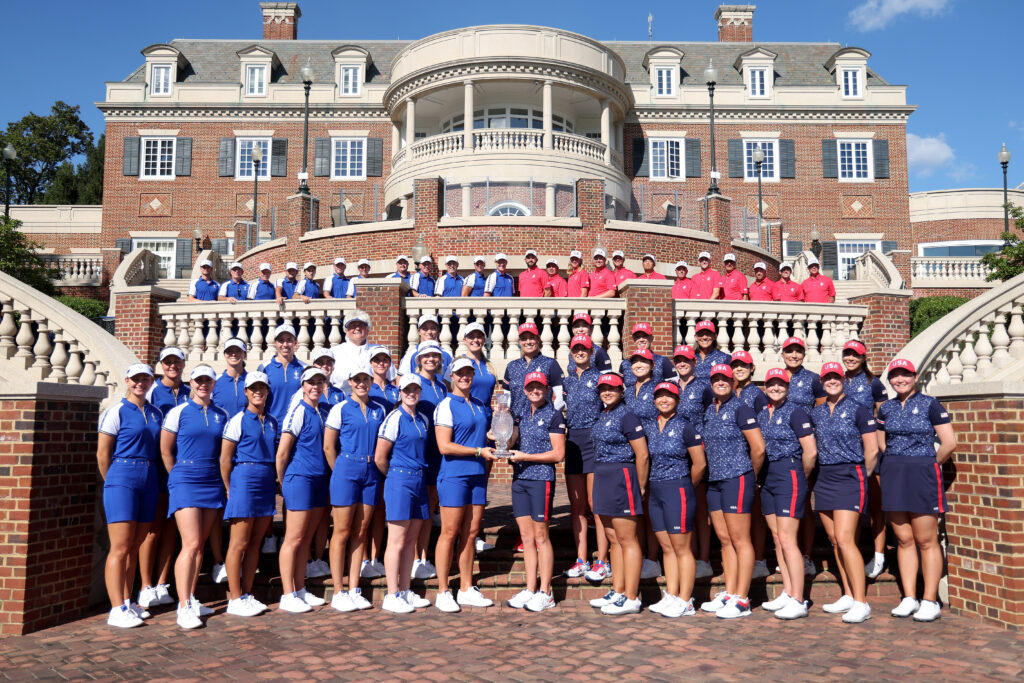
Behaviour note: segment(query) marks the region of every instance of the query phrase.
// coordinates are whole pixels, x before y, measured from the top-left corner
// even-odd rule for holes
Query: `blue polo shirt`
[[[706,408],[702,434],[705,444],[708,466],[709,482],[721,481],[741,476],[753,470],[749,446],[743,431],[758,429],[758,423],[752,408],[747,406],[734,396],[730,396],[723,404],[714,402]]]
[[[471,287],[470,296],[478,297],[482,297],[485,290],[486,278],[480,275],[474,271],[474,272],[466,276],[463,282],[463,286]]]
[[[519,422],[519,450],[528,454],[544,453],[552,450],[551,434],[565,435],[566,426],[564,417],[548,402],[536,410],[525,416]],[[555,466],[551,463],[525,463],[513,462],[513,475],[515,479],[542,481],[555,481]]]
[[[216,301],[220,288],[220,284],[211,279],[207,280],[199,278],[191,282],[189,289],[189,296],[192,296],[202,301]]]
[[[799,442],[800,438],[814,433],[812,422],[807,410],[787,400],[773,411],[765,409],[756,415],[765,443],[767,461],[776,461],[788,458],[802,459],[803,450]]]
[[[644,429],[638,417],[629,410],[624,401],[620,401],[609,409],[607,408],[601,413],[591,430],[591,436],[595,450],[595,461],[599,463],[635,463],[635,454],[630,442],[645,437]]]
[[[291,299],[298,284],[298,280],[292,280],[287,277],[282,277],[277,280],[276,286],[282,288],[282,296],[286,299]]]
[[[578,374],[574,369],[569,372],[563,380],[566,406],[566,423],[569,429],[589,429],[595,424],[603,408],[597,389],[599,379],[602,372],[593,366]]]
[[[305,366],[301,361],[293,358],[285,368],[276,355],[271,361],[261,365],[258,369],[268,375],[270,391],[267,400],[266,411],[283,425],[288,410],[290,399],[295,392],[301,389],[301,375]]]
[[[446,272],[437,279],[433,295],[441,297],[460,297],[465,281],[463,277],[457,274],[453,276]]]
[[[324,280],[324,292],[329,293],[334,298],[343,298],[347,296],[349,285],[349,278],[341,276],[334,272]]]
[[[752,383],[743,387],[737,394],[741,402],[754,410],[755,414],[759,414],[763,408],[767,406],[769,402],[768,398],[759,387]]]
[[[624,393],[626,403],[630,410],[640,419],[646,430],[650,431],[653,427],[652,422],[658,416],[659,412],[654,404],[654,388],[657,383],[653,380],[648,380],[640,386],[639,391],[636,390],[637,385],[627,386]]]
[[[356,281],[359,279],[363,279],[363,276],[357,275],[349,279],[347,295],[345,295],[349,298],[356,298]],[[396,277],[396,275],[392,275],[391,277]]]
[[[409,284],[411,289],[421,295],[429,297],[434,296],[435,288],[436,284],[434,278],[417,272],[411,275],[409,279]]]
[[[399,374],[405,374],[415,372],[417,368],[416,362],[418,354],[419,343],[409,346],[405,356],[400,360],[398,371]],[[442,358],[442,364],[440,369],[437,374],[441,377],[448,377],[448,370],[453,360],[452,356],[442,348],[440,351]]]
[[[829,465],[847,463],[864,463],[862,435],[876,432],[877,427],[871,411],[844,396],[830,412],[828,402],[815,407],[810,413],[814,425],[818,447],[818,464]]]
[[[146,395],[146,400],[159,410],[162,416],[166,416],[171,409],[188,401],[190,397],[190,390],[188,386],[183,384],[175,391],[158,380],[151,386]]]
[[[241,300],[247,299],[250,286],[245,280],[235,283],[232,279],[221,284],[218,292],[219,296],[229,297]]]
[[[275,299],[276,295],[274,284],[269,281],[265,281],[261,279],[249,285],[247,296],[248,300],[271,300]]]
[[[474,367],[474,376],[470,391],[470,395],[484,406],[489,420],[492,414],[491,402],[497,380],[486,360],[478,360],[473,358],[467,357],[472,363]]]
[[[439,403],[448,395],[448,391],[443,381],[436,374],[434,380],[429,380],[422,375],[415,373],[421,379],[421,394],[417,409],[418,411],[430,416],[431,421],[433,419],[434,411]]]
[[[702,358],[701,350],[696,350],[695,357],[696,361],[694,371],[695,380],[706,384],[710,384],[710,373],[711,369],[714,365],[723,363],[727,365],[730,364],[731,356],[723,351],[715,349]]]
[[[660,428],[656,419],[652,429],[647,430],[648,447],[651,460],[650,481],[664,481],[688,477],[690,473],[690,463],[688,448],[704,445],[701,436],[684,416],[677,413]]]
[[[385,384],[382,388],[375,382],[371,384],[369,395],[383,406],[388,413],[400,404],[400,392],[397,386],[390,384]]]
[[[948,412],[936,398],[915,391],[903,404],[896,398],[888,400],[880,406],[877,420],[879,428],[886,433],[886,456],[935,457],[934,443],[935,439],[934,425],[949,424],[951,420]]]
[[[494,271],[487,277],[484,287],[484,291],[496,297],[508,297],[515,295],[515,281],[513,277],[506,272],[504,274]]]
[[[373,401],[368,401],[365,412],[356,400],[346,399],[331,408],[326,421],[326,427],[337,431],[337,449],[339,455],[370,456],[374,454],[377,436],[386,414],[383,406]]]
[[[869,376],[863,371],[855,375],[847,376],[844,382],[844,394],[858,404],[868,408],[874,413],[876,404],[886,401],[888,397],[884,386],[878,378]]]
[[[395,278],[403,280],[406,284],[411,286],[410,281],[411,274],[409,272],[404,276],[400,275],[397,271],[387,276],[389,278]]]
[[[301,475],[309,477],[320,477],[328,475],[328,468],[323,450],[323,441],[325,425],[324,415],[321,408],[311,406],[302,400],[297,406],[290,410],[285,420],[282,433],[291,433],[296,439],[292,449],[291,458],[286,468],[285,475]]]
[[[340,389],[328,383],[318,402],[324,404],[328,407],[328,409],[340,403],[346,399],[345,393]]]
[[[525,395],[524,384],[526,375],[532,372],[543,372],[547,376],[549,389],[562,386],[563,378],[561,368],[553,358],[537,354],[532,360],[522,357],[511,361],[506,367],[503,384],[509,391],[511,395],[511,412],[514,418],[518,419],[528,412],[530,404]]]
[[[223,432],[228,420],[224,411],[213,405],[203,407],[192,400],[173,409],[165,416],[162,429],[176,435],[176,461],[170,475],[177,480],[181,479],[182,474],[175,476],[174,472],[181,472],[190,479],[194,478],[220,480],[220,449]]]
[[[672,381],[677,378],[677,373],[670,359],[664,356],[653,354],[653,364],[651,373],[651,377],[655,384],[664,381]],[[619,372],[623,375],[624,383],[628,386],[635,384],[636,378],[632,370],[632,364],[629,358],[623,360],[620,364]]]
[[[141,409],[123,397],[121,401],[111,406],[100,416],[98,432],[116,437],[112,459],[136,459],[154,462],[160,458],[159,435],[163,416],[159,410],[149,403],[144,404]]]
[[[590,361],[591,367],[595,368],[602,373],[612,371],[612,363],[605,349],[600,346],[596,346],[591,352],[590,357]],[[576,362],[570,357],[567,366],[567,373],[571,374],[576,369]]]
[[[680,384],[681,388],[677,412],[685,417],[696,429],[702,430],[704,422],[704,416],[707,409],[714,401],[714,395],[708,383],[698,381],[695,377],[685,385]]]
[[[403,407],[399,407],[389,413],[382,424],[379,433],[379,437],[393,444],[390,462],[390,466],[414,470],[421,470],[427,467],[425,450],[429,428],[427,421],[422,414],[410,415]]]
[[[305,296],[312,299],[321,298],[321,293],[320,286],[314,281],[308,278],[303,278],[296,286],[294,292],[300,296]]]
[[[230,417],[247,408],[247,399],[244,389],[247,372],[243,371],[237,378],[231,378],[225,370],[215,382],[212,399],[213,403],[224,411]]]
[[[255,463],[267,465],[275,464],[277,447],[280,437],[279,423],[271,416],[267,415],[261,420],[257,414],[246,409],[230,418],[223,433],[223,439],[237,443],[233,463]]]
[[[452,443],[472,448],[487,446],[487,415],[483,405],[471,396],[469,400],[457,395],[449,395],[438,404],[434,414],[434,422],[435,426],[452,428]],[[444,455],[438,480],[449,477],[461,477],[486,474],[485,462],[482,457]]]
[[[812,372],[802,366],[797,372],[791,374],[787,400],[792,402],[802,407],[809,413],[813,410],[816,399],[824,398],[826,395],[818,374]]]

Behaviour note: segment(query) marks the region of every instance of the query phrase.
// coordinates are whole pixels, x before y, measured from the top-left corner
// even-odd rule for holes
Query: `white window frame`
[[[367,161],[367,138],[363,137],[331,137],[330,179],[334,181],[361,181],[366,179]],[[360,143],[362,158],[360,165],[361,173],[351,175],[338,173],[338,155],[342,146],[349,145],[356,142]]]
[[[837,175],[839,182],[850,183],[870,183],[874,182],[873,140],[869,139],[854,139],[840,138],[836,140],[837,146]],[[866,176],[858,178],[854,167],[854,175],[850,177],[844,177],[843,164],[843,149],[844,145],[850,145],[852,150],[859,144],[864,144],[866,152]],[[853,151],[854,156],[850,163],[855,167],[856,163],[856,153]]]
[[[869,239],[846,239],[840,240],[836,239],[837,259],[837,279],[845,281],[849,279],[849,274],[853,267],[853,262],[863,254],[871,250],[881,251],[881,241]],[[863,246],[868,247],[855,253],[849,252],[844,254],[843,249],[844,246]],[[844,265],[844,258],[850,262]]]
[[[769,68],[761,66],[747,68],[748,81],[747,88],[747,97],[751,99],[769,99],[771,94],[771,88],[769,78]],[[755,74],[758,74],[760,78],[760,93],[755,91],[755,81],[757,80]]]
[[[674,97],[676,94],[675,82],[676,78],[675,73],[675,68],[671,66],[654,66],[655,97]]]
[[[145,248],[158,257],[159,263],[158,267],[164,269],[166,274],[162,277],[173,278],[176,267],[176,240],[173,238],[164,238],[147,237],[143,238],[132,238],[132,249]]]
[[[743,138],[743,155],[744,181],[757,183],[757,176],[754,164],[751,157],[753,150],[749,145],[756,144],[766,151],[766,161],[770,154],[771,164],[769,168],[762,164],[762,183],[778,182],[780,178],[780,163],[778,139],[770,138]]]
[[[244,64],[245,82],[245,93],[246,97],[266,97],[268,89],[268,78],[269,66],[266,64],[251,64]],[[261,76],[256,77],[257,73]]]
[[[139,179],[146,181],[166,181],[175,179],[176,149],[176,138],[168,136],[141,137],[139,148]],[[155,163],[157,167],[155,173],[146,173],[147,144],[155,144],[157,148],[156,152],[157,156]],[[163,147],[166,143],[170,143],[170,167],[168,173],[161,173],[159,167],[161,163],[160,157],[163,153]]]
[[[264,148],[264,155],[259,167],[259,180],[270,180],[270,173],[272,142],[271,137],[237,137],[235,148],[235,181],[254,181],[251,151],[246,155],[248,159],[243,165],[243,150],[247,145],[250,150],[253,143],[260,143]]]
[[[172,94],[172,81],[174,74],[174,67],[170,64],[150,64],[150,96],[163,97],[170,97]],[[166,81],[163,81],[156,76],[158,72],[166,73]]]
[[[342,97],[352,97],[361,96],[363,76],[365,68],[363,65],[355,64],[339,64],[339,95]],[[354,72],[354,77],[351,83],[346,84],[346,72]]]
[[[840,67],[839,72],[839,78],[840,94],[843,99],[863,99],[864,95],[864,69],[860,67]],[[852,81],[848,81],[848,76],[852,77]]]
[[[493,205],[488,211],[488,216],[500,216],[523,217],[528,217],[532,215],[528,207],[521,203],[509,200],[505,200]],[[519,213],[516,214],[509,214],[499,213],[504,209],[513,209]]]
[[[679,137],[650,137],[648,141],[648,170],[650,180],[658,182],[685,182],[686,177],[685,158],[685,138]],[[671,149],[671,145],[678,145],[678,175],[669,175],[669,168]],[[656,170],[656,149],[659,145],[664,145],[664,163],[665,169],[663,174],[657,175]]]

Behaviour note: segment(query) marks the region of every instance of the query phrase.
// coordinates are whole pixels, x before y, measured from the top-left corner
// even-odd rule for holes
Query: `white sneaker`
[[[594,608],[601,608],[618,600],[622,595],[610,589],[605,595],[599,598],[594,598],[589,601],[590,606]]]
[[[319,560],[309,560],[306,565],[305,576],[308,578],[319,578],[330,574],[329,567],[327,567],[327,573],[324,574]]]
[[[611,577],[612,573],[609,564],[599,561],[595,561],[585,573],[584,576],[586,580],[595,583],[601,583],[606,579]]]
[[[374,559],[370,561],[371,566],[378,572],[378,576],[382,577],[386,575],[386,570],[382,562],[378,559]]]
[[[336,610],[345,613],[359,610],[358,609],[352,600],[348,591],[340,591],[333,594],[331,602],[331,607]]]
[[[912,616],[916,613],[921,605],[917,599],[909,596],[903,598],[897,607],[893,608],[890,613],[892,617],[900,618],[904,618]]]
[[[661,615],[668,618],[677,618],[685,616],[696,616],[696,611],[694,607],[692,598],[687,601],[683,601],[678,597],[673,597],[673,602],[662,610]]]
[[[804,556],[804,571],[806,576],[813,576],[817,574],[817,569],[814,563],[808,556]]]
[[[228,578],[225,566],[225,564],[219,563],[213,565],[211,573],[214,583],[219,584],[227,582]]]
[[[713,569],[710,562],[698,559],[696,562],[696,573],[695,578],[708,578],[713,576]]]
[[[410,613],[415,611],[414,607],[403,598],[401,593],[389,593],[383,599],[381,608],[384,611],[400,614]]]
[[[452,594],[450,590],[449,591],[439,592],[436,597],[434,605],[438,610],[447,613],[453,613],[460,612],[461,608]]]
[[[727,605],[730,600],[730,595],[725,591],[721,591],[714,596],[711,600],[701,604],[701,611],[712,613],[716,613]]]
[[[459,590],[457,594],[457,601],[459,605],[478,607],[489,607],[493,605],[493,601],[483,596],[477,587],[473,586],[469,590],[465,591]]]
[[[779,619],[786,620],[794,620],[800,618],[804,618],[808,616],[808,607],[806,602],[800,601],[794,598],[790,598],[788,604],[783,607],[778,609],[774,612],[774,616]]]
[[[416,609],[428,607],[431,605],[429,600],[417,594],[411,590],[406,590],[401,593],[402,598],[411,606]]]
[[[292,613],[303,613],[311,611],[312,607],[305,602],[301,597],[294,593],[283,595],[278,606],[280,610]]]
[[[728,619],[740,618],[750,616],[752,612],[750,606],[749,598],[740,598],[732,595],[729,603],[715,613],[717,618]]]
[[[923,622],[929,622],[937,620],[941,617],[941,603],[924,600],[913,616],[914,621]]]
[[[263,613],[269,610],[268,606],[257,599],[253,595],[249,594],[242,598],[247,601],[251,607],[259,613]]]
[[[215,610],[206,606],[202,603],[193,595],[192,595],[189,603],[199,617],[204,617],[214,615]]]
[[[195,629],[203,626],[203,623],[190,603],[178,607],[176,622],[178,626],[184,629]]]
[[[671,604],[676,598],[663,590],[661,599],[655,603],[648,606],[648,610],[657,614],[661,614],[663,609]]]
[[[156,587],[150,586],[140,590],[138,597],[138,603],[142,608],[146,609],[160,604],[158,591]]]
[[[528,590],[524,589],[505,602],[508,606],[514,609],[523,609],[526,605],[534,595],[534,593]]]
[[[588,563],[579,557],[569,569],[565,570],[564,575],[568,578],[579,578],[585,575],[588,570],[589,572],[590,566]]]
[[[756,561],[753,569],[752,578],[755,579],[765,578],[771,575],[766,563],[764,559]]]
[[[272,554],[278,552],[278,545],[276,537],[273,534],[264,538],[261,548],[261,554]]]
[[[660,563],[656,561],[644,558],[642,564],[640,576],[641,579],[653,579],[661,576],[662,570]]]
[[[121,605],[111,609],[108,617],[107,624],[119,628],[133,628],[143,625],[143,620],[135,612]]]
[[[843,622],[848,623],[861,623],[871,618],[871,609],[868,603],[854,601],[852,606],[842,617]]]
[[[436,578],[436,569],[432,563],[428,560],[414,560],[411,576],[412,578],[425,580],[425,579]]]
[[[762,603],[761,608],[766,611],[773,612],[782,608],[789,604],[792,599],[784,590],[778,597],[770,601]]]
[[[532,612],[541,612],[553,608],[556,604],[551,594],[539,591],[532,595],[534,596],[525,604],[525,609]]]
[[[475,540],[475,549],[477,553],[484,552],[494,549],[494,545],[485,541],[482,537],[477,537]]]
[[[841,614],[847,612],[853,607],[854,603],[852,596],[845,594],[839,599],[832,603],[825,604],[821,607],[826,613],[835,614]]]
[[[134,602],[129,602],[129,610],[133,612],[137,616],[141,619],[145,620],[151,618],[151,613],[147,610]]]
[[[642,604],[640,598],[630,600],[624,595],[620,595],[616,601],[606,605],[601,608],[601,613],[608,615],[616,615],[635,614],[641,611]]]
[[[297,591],[298,597],[311,607],[318,607],[326,604],[326,600],[309,592],[304,588]]]
[[[229,615],[245,617],[251,617],[262,613],[257,607],[247,600],[248,595],[229,600],[227,606],[226,613]]]
[[[885,554],[876,552],[871,559],[866,562],[865,567],[865,573],[868,578],[875,579],[884,571],[885,565]]]
[[[361,589],[357,587],[352,591],[349,592],[349,596],[352,603],[358,610],[366,610],[372,608],[372,603],[361,594]]]
[[[157,601],[154,605],[165,605],[174,604],[175,600],[169,593],[169,584],[160,584],[156,585]]]
[[[384,575],[378,571],[369,560],[363,560],[361,564],[359,574],[360,578],[377,578]]]

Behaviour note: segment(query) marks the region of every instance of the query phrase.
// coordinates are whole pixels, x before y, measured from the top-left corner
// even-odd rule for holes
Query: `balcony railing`
[[[536,129],[504,128],[490,128],[473,130],[473,153],[522,152],[543,150],[544,131]],[[419,140],[397,152],[392,159],[393,169],[407,162],[452,156],[465,152],[465,132],[459,131],[429,137]],[[604,162],[606,145],[585,136],[555,131],[553,135],[553,151],[558,154],[585,158]],[[622,154],[612,149],[611,162],[622,169]]]
[[[61,270],[61,277],[53,283],[57,286],[99,286],[102,282],[102,256],[57,255],[41,255],[49,267]]]
[[[923,281],[930,281],[929,286],[955,286],[966,281],[973,286],[987,286],[986,277],[993,271],[990,267],[982,263],[980,257],[953,257],[939,256],[937,257],[912,257],[911,262],[913,276],[916,286],[921,286]]]

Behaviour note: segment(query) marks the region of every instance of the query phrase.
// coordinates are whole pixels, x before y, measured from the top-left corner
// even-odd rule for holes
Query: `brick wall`
[[[674,316],[671,281],[647,283],[640,281],[630,281],[625,284],[620,292],[620,296],[626,300],[626,309],[622,335],[624,340],[623,352],[627,354],[632,347],[632,342],[625,341],[636,323],[645,322],[651,324],[654,334],[652,350],[656,353],[670,357],[674,348]]]
[[[58,295],[63,295],[84,298],[95,299],[101,301],[108,301],[109,297],[109,288],[104,286],[65,286],[65,287],[56,287]]]
[[[940,296],[954,296],[972,299],[989,291],[987,288],[915,288],[912,290],[914,299],[927,297]]]
[[[361,280],[356,291],[356,306],[369,314],[372,326],[368,337],[375,343],[386,346],[390,349],[394,358],[400,358],[405,351],[407,327],[405,311],[402,300],[408,290],[408,286],[398,278]]]
[[[1002,218],[962,218],[958,219],[921,221],[910,223],[915,244],[919,242],[933,242],[954,240],[977,239],[995,240],[1000,238],[1003,232],[1004,222]],[[914,255],[918,254],[915,249]]]
[[[160,288],[148,286],[140,286],[112,292],[112,296],[116,297],[115,337],[124,344],[144,363],[155,364],[159,351],[162,347],[166,328],[159,314],[159,304],[177,300],[177,294]]]
[[[909,308],[910,293],[902,290],[897,292],[878,292],[851,298],[849,304],[868,306],[868,312],[861,329],[860,338],[867,348],[873,371],[880,374],[886,364],[910,342]]]

